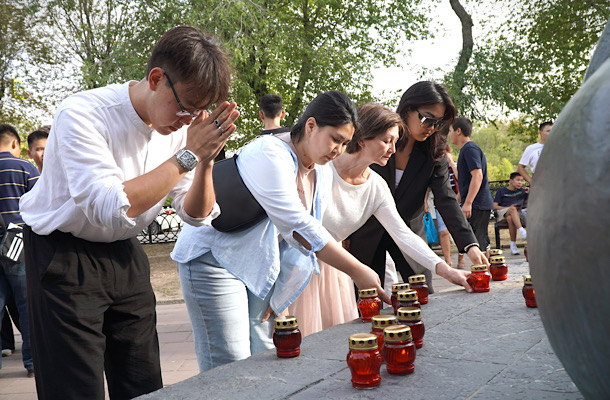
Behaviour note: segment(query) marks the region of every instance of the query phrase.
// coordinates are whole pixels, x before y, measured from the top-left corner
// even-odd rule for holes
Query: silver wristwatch
[[[176,157],[178,162],[181,166],[189,171],[191,171],[195,168],[199,161],[197,156],[191,151],[183,148],[176,153]]]

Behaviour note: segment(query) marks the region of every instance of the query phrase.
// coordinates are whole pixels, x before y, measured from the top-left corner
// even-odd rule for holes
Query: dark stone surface
[[[610,331],[610,272],[606,254],[610,244],[610,214],[607,209],[610,196],[610,58],[587,80],[562,111],[548,138],[536,169],[531,191],[528,214],[528,246],[533,283],[542,320],[553,349],[580,390],[589,399],[610,399],[610,343],[607,336]]]
[[[431,295],[429,304],[422,306],[422,314],[426,329],[423,348],[417,350],[414,373],[406,376],[391,376],[382,364],[380,386],[371,390],[355,390],[351,384],[351,375],[345,360],[348,350],[348,338],[350,334],[370,331],[370,324],[357,321],[337,326],[304,339],[299,357],[288,359],[277,359],[274,349],[260,353],[247,359],[211,370],[187,380],[142,397],[141,399],[310,399],[472,399],[576,399],[582,397],[566,373],[547,341],[537,309],[528,309],[521,294],[522,275],[530,272],[527,263],[520,261],[509,264],[509,277],[506,282],[491,282],[491,292],[482,294],[468,294],[462,289],[452,289]]]

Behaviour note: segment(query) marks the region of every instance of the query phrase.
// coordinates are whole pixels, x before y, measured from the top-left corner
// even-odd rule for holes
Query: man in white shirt
[[[518,169],[519,174],[531,185],[532,177],[535,172],[536,166],[539,158],[544,146],[544,144],[548,136],[553,125],[552,121],[546,121],[540,125],[539,130],[540,139],[538,143],[527,146],[519,162]],[[531,177],[525,169],[529,166],[532,173]]]
[[[180,26],[166,32],[151,51],[146,78],[75,94],[64,101],[57,109],[45,150],[44,174],[34,189],[21,199],[20,210],[25,222],[25,252],[33,352],[38,395],[40,399],[63,399],[104,398],[104,371],[107,379],[110,398],[131,398],[162,388],[154,297],[150,281],[150,267],[146,256],[135,236],[154,219],[169,194],[178,213],[187,224],[206,225],[219,214],[212,183],[213,160],[235,128],[234,122],[238,116],[235,103],[227,103],[231,71],[226,56],[209,37],[192,27]],[[204,110],[214,103],[220,103],[211,114]]]

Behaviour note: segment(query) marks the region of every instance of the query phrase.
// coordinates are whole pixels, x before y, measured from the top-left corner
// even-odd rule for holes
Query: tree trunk
[[[303,94],[307,81],[310,77],[311,68],[310,51],[313,38],[310,38],[310,27],[311,21],[309,15],[308,1],[304,1],[302,9],[303,14],[302,23],[303,21],[304,44],[306,48],[301,48],[302,54],[300,62],[301,64],[301,68],[299,72],[299,77],[295,93],[289,108],[286,120],[287,125],[293,125],[299,117],[304,104]]]
[[[455,89],[461,92],[465,85],[465,73],[472,54],[474,41],[473,42],[472,30],[473,24],[471,16],[469,15],[461,4],[459,0],[449,0],[452,8],[460,20],[462,25],[462,33],[463,45],[458,62],[454,71],[454,82],[453,82]]]

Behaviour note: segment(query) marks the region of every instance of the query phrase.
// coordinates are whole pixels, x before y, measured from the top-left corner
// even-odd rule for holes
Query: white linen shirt
[[[323,248],[332,238],[320,221],[326,194],[330,192],[331,174],[328,166],[315,165],[315,188],[311,214],[305,210],[296,188],[296,176],[298,169],[297,157],[287,144],[276,137],[266,135],[258,138],[243,148],[237,159],[237,166],[245,185],[269,216],[252,227],[239,232],[225,233],[215,230],[212,226],[184,227],[171,255],[176,262],[187,263],[210,251],[219,264],[244,283],[253,294],[263,299],[276,284],[269,304],[278,315],[298,297],[309,281],[313,272],[320,273],[315,253]],[[297,232],[312,246],[310,251],[293,239],[293,232]],[[284,241],[278,240],[280,234]]]
[[[131,218],[125,214],[130,205],[124,190],[123,182],[137,177],[154,169],[171,157],[186,144],[186,126],[170,135],[161,135],[143,122],[134,109],[129,96],[129,82],[74,94],[63,101],[56,112],[45,150],[44,168],[41,177],[33,189],[20,199],[20,213],[24,220],[38,235],[47,235],[56,230],[72,234],[76,237],[95,242],[111,242],[136,236],[141,231],[153,220],[165,202],[165,198],[137,217]],[[179,215],[187,224],[198,225],[208,224],[220,213],[217,204],[208,218],[192,218],[183,211],[184,198],[192,182],[194,171],[190,171],[169,194],[173,199],[173,205]]]

